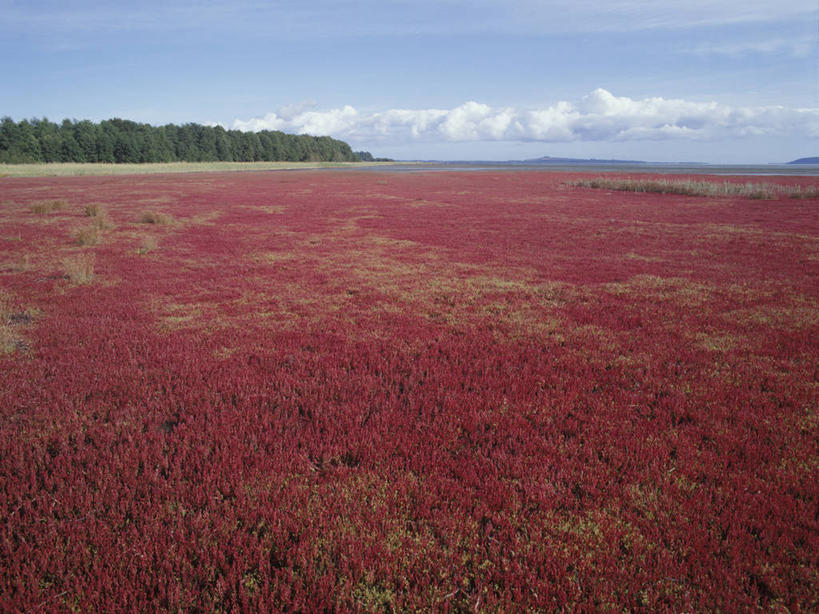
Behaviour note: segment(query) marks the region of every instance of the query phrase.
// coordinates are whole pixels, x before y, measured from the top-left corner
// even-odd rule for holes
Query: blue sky
[[[542,156],[610,157],[664,161],[771,162],[819,154],[819,4],[814,0],[448,0],[178,1],[0,0],[0,116],[86,119],[120,117],[154,124],[196,122],[246,129],[273,129],[335,136],[371,153],[403,159],[520,159]]]

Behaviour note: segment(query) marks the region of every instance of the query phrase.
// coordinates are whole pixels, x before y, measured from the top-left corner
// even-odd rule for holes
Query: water
[[[598,173],[630,173],[703,175],[738,176],[819,176],[819,165],[805,164],[791,165],[787,164],[729,165],[686,163],[550,163],[461,161],[457,162],[399,162],[394,164],[373,166],[369,166],[365,163],[354,167],[356,169],[389,172],[471,171],[525,170],[530,171]]]

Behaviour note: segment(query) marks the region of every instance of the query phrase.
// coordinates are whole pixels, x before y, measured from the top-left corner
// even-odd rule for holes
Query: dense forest
[[[64,120],[59,124],[43,119],[15,121],[6,116],[0,122],[0,163],[77,162],[116,163],[239,161],[355,161],[371,158],[368,152],[354,152],[347,143],[326,136],[292,135],[277,131],[245,132],[195,124],[154,126],[121,119],[113,119],[100,122]]]

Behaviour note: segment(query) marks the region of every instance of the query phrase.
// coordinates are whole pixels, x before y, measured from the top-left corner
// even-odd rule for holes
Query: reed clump
[[[65,209],[68,205],[67,201],[60,199],[53,199],[51,200],[44,200],[33,203],[31,207],[32,212],[36,214],[45,214]]]
[[[93,225],[82,228],[75,232],[74,237],[75,243],[80,246],[90,246],[99,244],[101,240],[101,234],[100,230],[97,226]]]
[[[171,215],[164,213],[151,211],[147,211],[142,213],[139,220],[141,223],[145,223],[159,225],[168,225],[174,223],[174,219]]]
[[[572,182],[572,186],[643,193],[675,194],[679,195],[709,197],[734,196],[752,199],[773,200],[784,196],[795,198],[819,198],[819,189],[807,188],[800,186],[790,186],[773,183],[749,182],[741,183],[698,180],[613,178],[600,177]]]
[[[137,250],[139,254],[145,254],[154,251],[158,248],[158,241],[155,237],[151,236],[146,236],[141,239],[140,244],[138,250]]]
[[[93,221],[92,224],[101,230],[105,230],[114,228],[114,225],[105,207],[99,203],[90,203],[83,208],[86,216],[91,217]]]
[[[84,252],[76,255],[67,257],[62,260],[63,269],[67,277],[72,283],[79,284],[84,284],[89,283],[94,280],[95,257],[93,253],[88,252]]]
[[[10,300],[0,290],[0,355],[13,352],[17,346],[17,338],[12,331],[9,319],[11,312],[11,307]]]

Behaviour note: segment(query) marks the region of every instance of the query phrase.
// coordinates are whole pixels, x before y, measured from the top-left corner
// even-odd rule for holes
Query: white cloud
[[[623,21],[630,18],[633,28],[672,28],[723,25],[727,24],[776,21],[816,15],[816,3],[811,0],[791,0],[784,2],[773,0],[664,0],[660,2],[653,0],[611,0],[603,5],[596,0],[574,0],[589,11],[601,23],[618,23],[622,26],[628,26]]]
[[[697,102],[657,97],[641,99],[616,96],[604,89],[597,89],[575,102],[562,101],[540,109],[494,108],[472,100],[452,109],[394,109],[369,114],[360,112],[350,106],[325,111],[284,109],[258,118],[235,121],[233,128],[256,131],[266,129],[302,134],[328,135],[358,143],[456,142],[499,141],[523,142],[632,141],[681,139],[692,140],[710,140],[754,136],[782,136],[819,137],[819,108],[802,109],[779,106],[737,107],[711,102]]]
[[[795,58],[803,58],[811,56],[816,50],[819,45],[819,38],[804,36],[803,37],[783,38],[779,37],[760,40],[743,41],[732,43],[705,43],[683,50],[687,53],[706,56],[715,55],[727,56],[736,58],[750,54],[768,55],[773,54],[782,54],[791,56]]]
[[[284,106],[278,110],[278,114],[285,120],[290,120],[299,115],[318,106],[317,102],[313,100],[306,100],[301,102]]]
[[[507,108],[494,110],[487,105],[474,102],[468,102],[446,113],[439,127],[439,132],[449,141],[504,140],[517,113],[512,109]]]

